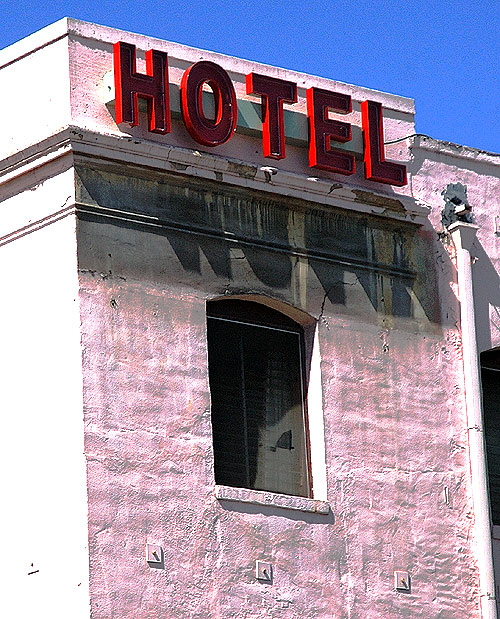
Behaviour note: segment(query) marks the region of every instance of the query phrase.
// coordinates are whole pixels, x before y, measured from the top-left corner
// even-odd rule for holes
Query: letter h
[[[164,134],[171,131],[168,67],[168,53],[152,50],[146,51],[146,74],[136,73],[136,49],[134,45],[118,41],[114,46],[114,65],[116,120],[117,124],[128,123],[132,126],[139,125],[138,104],[138,97],[146,99],[148,108],[149,131]]]

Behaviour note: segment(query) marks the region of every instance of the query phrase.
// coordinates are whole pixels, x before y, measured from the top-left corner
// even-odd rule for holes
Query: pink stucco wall
[[[80,253],[86,435],[89,482],[91,589],[95,617],[253,617],[262,616],[305,617],[477,617],[477,575],[471,542],[473,521],[468,484],[467,451],[461,384],[460,337],[455,323],[456,305],[450,286],[454,275],[450,260],[444,263],[437,319],[394,317],[390,311],[374,311],[360,285],[352,285],[344,305],[326,300],[312,267],[302,277],[308,311],[317,321],[321,362],[329,515],[215,499],[214,492],[205,320],[205,301],[224,292],[247,290],[292,302],[293,286],[274,290],[262,280],[243,255],[234,257],[234,274],[230,281],[218,277],[202,256],[198,273],[184,268],[174,240],[97,224],[80,225]],[[165,550],[165,570],[150,569],[143,556],[146,542],[160,544]],[[274,584],[262,584],[255,579],[255,560],[270,560],[274,569]],[[411,594],[395,592],[393,582],[395,569],[409,571],[413,581]],[[429,254],[441,251],[437,238],[423,232],[420,239]]]
[[[497,312],[500,305],[500,288],[499,284],[500,262],[500,240],[498,224],[499,209],[497,203],[500,184],[500,155],[481,151],[448,143],[442,143],[424,138],[418,138],[412,149],[415,154],[411,165],[413,177],[412,188],[416,199],[431,207],[429,218],[436,231],[442,231],[443,227],[440,221],[443,199],[441,194],[450,183],[460,183],[466,186],[468,199],[471,206],[475,223],[479,226],[477,234],[478,240],[473,249],[474,258],[473,271],[476,313],[476,327],[479,352],[500,346],[500,331],[498,327]]]
[[[330,516],[312,516],[270,508],[220,504],[213,496],[212,458],[204,328],[204,303],[192,290],[179,294],[134,289],[129,285],[85,279],[84,298],[87,446],[89,483],[92,594],[95,617],[205,617],[210,607],[212,616],[257,616],[263,608],[279,613],[286,617],[302,617],[355,616],[388,617],[407,609],[408,616],[473,616],[473,608],[460,591],[471,589],[474,573],[468,541],[471,522],[467,515],[463,421],[454,415],[455,404],[442,385],[448,359],[457,364],[455,343],[428,336],[408,350],[407,333],[387,335],[388,351],[384,353],[381,329],[361,327],[342,333],[342,323],[331,319],[326,323],[335,333],[335,342],[325,342],[322,348],[323,374],[331,384],[324,385]],[[142,557],[146,540],[164,546],[166,571],[151,570]],[[394,568],[409,569],[413,578],[413,595],[407,596],[392,591]],[[255,559],[271,560],[275,571],[274,585],[259,585],[254,576]],[[450,490],[450,505],[445,505],[445,486]],[[116,298],[117,308],[110,307],[110,298]]]

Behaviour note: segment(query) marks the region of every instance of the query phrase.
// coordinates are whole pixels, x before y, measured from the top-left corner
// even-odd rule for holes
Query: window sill
[[[219,485],[215,485],[215,497],[220,500],[249,503],[266,506],[278,507],[284,509],[298,510],[299,511],[319,514],[328,515],[330,511],[330,506],[328,502],[304,497],[292,496],[266,491],[253,490]]]

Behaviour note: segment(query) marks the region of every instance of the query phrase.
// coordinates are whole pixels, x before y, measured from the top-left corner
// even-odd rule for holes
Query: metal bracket
[[[401,591],[410,592],[411,588],[410,576],[408,572],[404,571],[394,571],[394,586],[397,591]]]
[[[269,583],[272,583],[272,566],[270,563],[257,560],[256,563],[256,578],[261,581]]]
[[[152,566],[159,566],[163,564],[163,550],[161,546],[153,544],[146,544],[146,561]]]

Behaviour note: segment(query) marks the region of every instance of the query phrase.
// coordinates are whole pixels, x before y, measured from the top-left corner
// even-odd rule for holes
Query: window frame
[[[314,319],[290,306],[286,306],[287,312],[283,312],[284,304],[276,308],[276,303],[272,306],[255,297],[239,297],[231,296],[208,301],[206,309],[207,325],[207,350],[209,361],[209,375],[212,428],[212,442],[214,453],[214,475],[218,488],[228,488],[219,498],[228,498],[236,496],[230,489],[238,489],[237,495],[241,501],[242,494],[254,497],[249,501],[260,503],[257,496],[263,493],[295,497],[304,502],[313,500],[315,479],[312,463],[312,456],[308,399],[308,372],[310,364],[307,360],[307,326],[315,326]],[[272,329],[276,332],[282,331],[296,335],[298,339],[296,349],[298,358],[300,381],[300,420],[303,445],[301,449],[299,470],[305,470],[305,487],[303,491],[297,486],[292,493],[277,489],[257,488],[249,484],[230,484],[217,477],[216,466],[217,455],[214,435],[213,392],[213,387],[210,376],[210,355],[214,353],[210,349],[209,337],[212,322],[216,320],[256,329]],[[289,314],[295,312],[308,318],[306,325]],[[309,511],[324,510],[324,507],[313,506]]]
[[[500,387],[497,386],[500,378],[500,348],[483,351],[480,355],[480,369],[482,400],[484,435],[486,453],[489,503],[491,523],[494,528],[500,529],[500,481],[499,468],[496,464],[497,458],[494,452],[500,450],[500,432],[499,428],[500,422],[496,422],[497,410],[500,415],[500,407],[492,405],[492,398],[495,391],[500,391]],[[491,381],[491,374],[498,374],[498,381]]]

